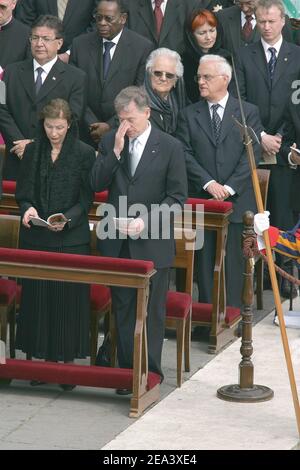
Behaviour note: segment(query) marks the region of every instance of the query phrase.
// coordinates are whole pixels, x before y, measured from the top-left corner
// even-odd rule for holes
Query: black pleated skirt
[[[90,286],[86,284],[64,282],[22,279],[22,294],[16,334],[16,348],[36,358],[45,359],[49,361],[72,361],[76,358],[84,358],[90,355],[89,336],[90,292]],[[80,254],[89,254],[89,245],[81,245],[61,248],[24,246],[21,248],[34,250]]]

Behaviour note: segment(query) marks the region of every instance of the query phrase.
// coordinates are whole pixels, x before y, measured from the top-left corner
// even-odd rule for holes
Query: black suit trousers
[[[160,374],[163,379],[161,364],[161,358],[163,345],[165,326],[166,298],[168,289],[169,273],[169,268],[157,269],[156,274],[151,278],[149,299],[147,313],[148,363],[149,371]],[[117,334],[117,354],[119,367],[124,368],[132,368],[133,364],[134,334],[136,318],[137,294],[136,289],[129,288],[111,287],[112,299],[112,307],[115,319]],[[124,241],[119,258],[130,258],[130,255],[127,242]]]

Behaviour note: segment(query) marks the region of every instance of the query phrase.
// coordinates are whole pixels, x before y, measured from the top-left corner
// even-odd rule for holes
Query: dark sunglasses
[[[151,74],[158,78],[162,78],[164,75],[166,79],[171,80],[175,79],[176,78],[176,74],[171,73],[167,72],[159,71],[152,71]]]

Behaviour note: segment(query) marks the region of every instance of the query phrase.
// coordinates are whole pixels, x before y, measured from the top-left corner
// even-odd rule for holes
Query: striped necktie
[[[272,81],[275,69],[276,61],[277,63],[276,53],[276,49],[273,47],[269,47],[268,50],[270,51],[271,55],[271,57],[268,63],[269,72],[271,81]]]
[[[57,0],[58,18],[62,21],[64,17],[66,9],[68,2],[68,0]]]
[[[221,124],[222,122],[220,117],[217,111],[220,106],[219,104],[215,104],[211,106],[212,112],[212,125],[216,143],[218,144],[219,138],[220,138],[221,128]]]

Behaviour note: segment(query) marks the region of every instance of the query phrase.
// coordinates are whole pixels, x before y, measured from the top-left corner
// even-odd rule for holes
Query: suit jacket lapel
[[[140,15],[150,32],[154,40],[157,40],[156,33],[156,28],[152,6],[151,2],[148,0],[140,0],[140,3],[138,8],[137,6]]]
[[[47,0],[48,6],[49,15],[50,14],[55,16],[59,16],[58,15],[57,0]]]
[[[289,46],[287,42],[283,41],[278,55],[277,60],[275,67],[272,86],[274,87],[277,82],[280,78],[283,73],[285,73],[290,61],[290,50]]]
[[[166,7],[159,40],[160,44],[167,35],[172,25],[173,25],[177,15],[179,14],[179,4],[178,0],[174,0],[174,2],[168,2]]]
[[[157,130],[152,126],[152,128],[147,142],[142,155],[139,162],[134,175],[131,179],[135,180],[146,171],[149,166],[153,161],[153,160],[159,156],[159,139]],[[152,183],[155,184],[155,182]]]
[[[261,41],[258,42],[253,45],[256,46],[251,49],[252,55],[253,64],[254,68],[258,68],[267,84],[270,89],[271,85],[269,74],[268,65],[266,59],[264,50]]]
[[[78,0],[69,0],[66,8],[65,13],[63,20],[63,24],[66,25],[69,21],[71,17],[75,11],[76,6],[76,2],[78,2]]]
[[[215,138],[214,138],[210,114],[208,104],[206,101],[199,101],[199,107],[197,108],[196,115],[196,119],[199,124],[213,144],[216,145]]]
[[[224,111],[223,120],[222,118],[221,132],[219,140],[219,146],[221,143],[226,137],[231,130],[234,125],[236,125],[233,118],[236,117],[236,105],[232,97],[229,94],[229,97]]]
[[[47,96],[52,89],[56,87],[61,80],[65,71],[65,65],[58,58],[56,62],[53,66],[50,71],[39,92],[36,97],[37,102],[41,100],[46,96]]]
[[[22,82],[23,86],[31,101],[34,102],[36,101],[36,96],[35,87],[34,74],[33,61],[31,60],[27,60],[21,67],[19,72],[20,76],[21,84]]]
[[[88,53],[90,54],[92,61],[93,64],[95,68],[97,77],[99,78],[99,82],[101,83],[101,88],[103,85],[103,43],[102,39],[98,36],[97,32],[94,32],[90,37],[90,45]]]

